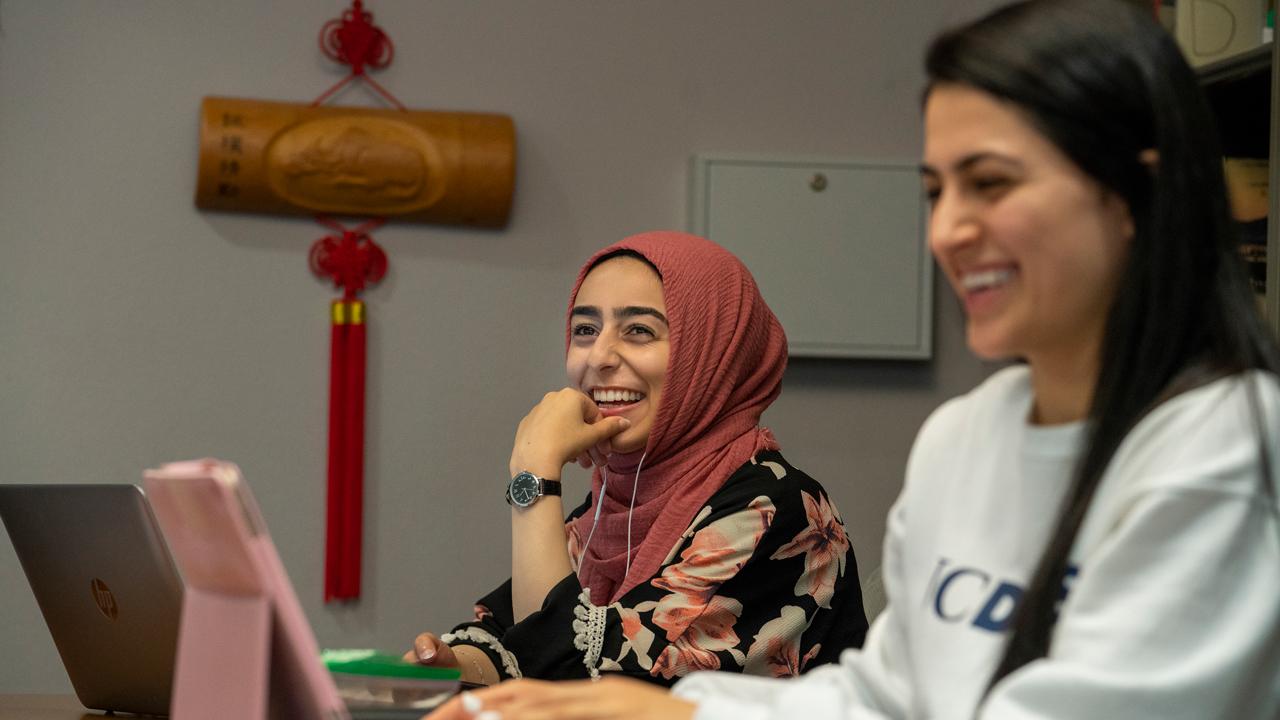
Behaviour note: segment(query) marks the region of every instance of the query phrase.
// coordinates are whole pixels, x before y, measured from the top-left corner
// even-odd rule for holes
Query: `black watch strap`
[[[514,476],[508,484],[505,497],[508,504],[523,508],[531,507],[540,497],[549,495],[561,496],[561,481],[543,478],[527,471],[521,471]]]

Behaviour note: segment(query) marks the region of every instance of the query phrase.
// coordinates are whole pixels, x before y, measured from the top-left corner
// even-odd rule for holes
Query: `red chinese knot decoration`
[[[324,593],[325,602],[359,599],[362,555],[364,434],[367,334],[365,307],[358,294],[384,277],[388,264],[386,255],[368,234],[386,221],[379,217],[350,229],[323,215],[316,220],[337,233],[317,240],[310,249],[309,262],[313,274],[333,281],[344,297],[331,303],[331,348]],[[372,14],[364,10],[361,0],[353,0],[352,8],[322,27],[319,46],[329,58],[351,67],[351,72],[312,103],[318,106],[351,81],[359,78],[402,111],[407,109],[396,98],[369,77],[365,70],[386,68],[395,54],[392,43],[383,31],[372,23]]]
[[[330,59],[351,66],[354,74],[362,74],[366,64],[378,70],[389,65],[394,56],[394,46],[382,30],[372,23],[372,14],[364,11],[361,0],[354,0],[352,9],[344,12],[341,18],[331,20],[322,27],[320,38],[321,49]]]
[[[386,220],[376,219],[349,230],[330,218],[320,215],[317,220],[337,231],[340,235],[323,237],[315,242],[310,250],[309,261],[311,271],[319,277],[332,279],[335,287],[344,290],[344,300],[351,301],[368,285],[376,284],[386,275],[388,262],[385,253],[371,238],[368,232],[383,224]]]
[[[351,73],[321,95],[313,104],[320,105],[340,89],[356,78],[360,78],[385,99],[401,110],[407,109],[396,98],[368,75],[366,68],[383,69],[394,59],[394,46],[388,36],[378,27],[372,23],[372,14],[363,10],[362,0],[353,0],[353,6],[339,18],[328,21],[322,28],[319,41],[322,52],[332,60],[351,67]]]

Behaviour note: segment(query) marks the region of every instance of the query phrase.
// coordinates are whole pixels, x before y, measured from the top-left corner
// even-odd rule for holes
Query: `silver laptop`
[[[149,715],[168,715],[183,593],[182,580],[142,490],[134,485],[0,485],[0,514],[79,700],[88,708]],[[403,720],[420,718],[426,709],[351,708],[352,720]]]
[[[0,514],[79,700],[88,708],[144,714],[168,714],[182,598],[182,581],[140,488],[133,485],[0,485]]]

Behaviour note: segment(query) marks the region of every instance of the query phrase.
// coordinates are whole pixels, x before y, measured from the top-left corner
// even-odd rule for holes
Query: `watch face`
[[[527,472],[521,472],[512,479],[509,489],[509,494],[513,504],[522,507],[527,507],[533,503],[539,495],[539,481],[537,477]]]

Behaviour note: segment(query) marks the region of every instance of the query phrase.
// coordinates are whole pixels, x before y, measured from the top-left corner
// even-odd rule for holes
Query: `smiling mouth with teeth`
[[[1003,268],[963,274],[961,281],[963,288],[968,292],[974,292],[994,288],[1009,282],[1016,274],[1015,269]]]
[[[602,408],[618,408],[638,402],[645,398],[644,394],[633,390],[619,389],[597,389],[592,390],[591,395],[594,402]]]

